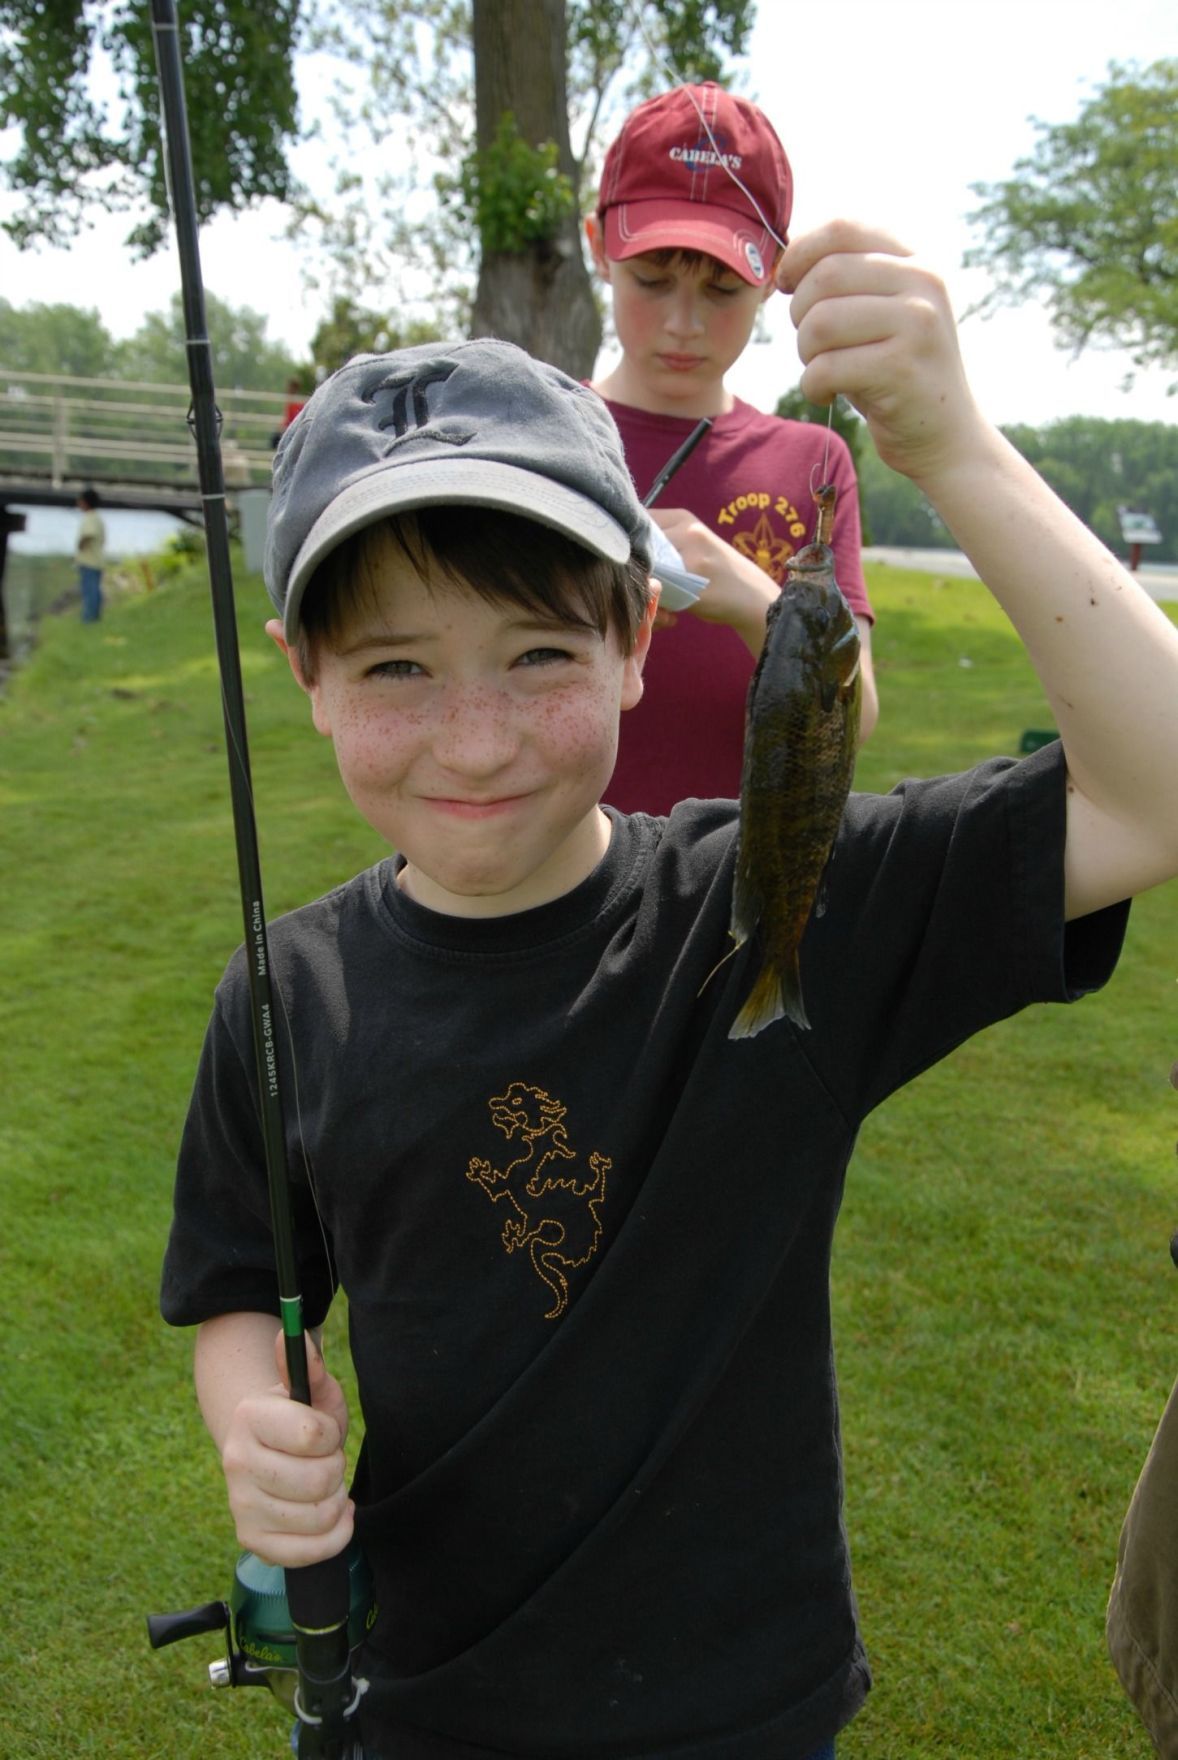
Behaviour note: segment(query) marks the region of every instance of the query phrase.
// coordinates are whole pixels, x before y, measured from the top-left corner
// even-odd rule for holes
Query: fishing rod
[[[189,423],[195,437],[224,720],[260,1109],[285,1354],[291,1397],[309,1406],[311,1399],[274,1028],[269,954],[251,785],[217,408],[198,242],[198,222],[175,0],[150,0],[169,184],[179,259],[191,399]],[[215,1601],[182,1614],[150,1616],[147,1627],[153,1648],[223,1626],[229,1633],[229,1659],[209,1669],[215,1685],[267,1684],[297,1715],[299,1760],[364,1760],[354,1716],[365,1684],[352,1680],[351,1651],[366,1625],[367,1577],[357,1548],[320,1563],[282,1572],[247,1553],[239,1561],[230,1605]]]
[[[656,476],[642,502],[643,507],[650,508],[658,498],[672,477],[687,460],[712,427],[714,418],[704,417],[695,426],[681,445],[671,456]]]

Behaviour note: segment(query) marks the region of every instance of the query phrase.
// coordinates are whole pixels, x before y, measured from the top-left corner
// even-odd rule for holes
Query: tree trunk
[[[471,335],[504,337],[581,380],[592,372],[601,339],[601,324],[582,250],[579,211],[564,219],[556,238],[530,244],[520,251],[483,251],[471,325]],[[472,40],[474,48],[477,146],[485,149],[495,137],[503,114],[510,111],[522,138],[532,146],[556,142],[560,170],[576,183],[577,169],[572,158],[567,117],[565,0],[473,0]]]

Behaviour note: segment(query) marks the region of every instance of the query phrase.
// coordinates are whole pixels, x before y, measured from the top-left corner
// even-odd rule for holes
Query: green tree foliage
[[[334,62],[339,74],[332,102],[336,148],[331,191],[303,189],[296,200],[297,224],[328,288],[362,302],[373,287],[396,289],[401,308],[414,303],[454,334],[468,327],[482,248],[480,220],[491,222],[494,251],[504,240],[527,251],[559,228],[568,201],[579,214],[591,199],[604,129],[638,99],[680,78],[724,78],[728,57],[742,53],[753,22],[754,0],[566,0],[563,35],[567,113],[561,127],[525,136],[526,165],[518,151],[478,152],[475,139],[475,71],[470,0],[318,0],[306,40]],[[548,8],[537,2],[535,31],[548,30]]]
[[[1125,348],[1139,366],[1178,364],[1178,62],[1164,59],[1143,70],[1110,64],[1107,82],[1086,102],[1074,123],[1034,123],[1040,136],[1030,156],[1017,161],[1009,181],[972,186],[984,204],[969,217],[981,230],[982,242],[966,254],[966,265],[988,268],[997,283],[981,308],[1042,297],[1061,340],[1077,350],[1099,341]]]
[[[1178,561],[1178,424],[1072,417],[1037,428],[1019,425],[1004,427],[1004,433],[1068,505],[1115,553],[1125,559],[1128,550],[1121,538],[1117,510],[1121,505],[1153,515],[1163,541],[1144,552],[1144,561]]]
[[[96,311],[67,304],[31,304],[19,308],[0,298],[0,367],[14,371],[187,385],[188,371],[181,298],[177,293],[167,311],[148,314],[130,339],[114,340]],[[248,307],[237,308],[206,293],[206,313],[217,381],[221,387],[281,392],[292,377],[306,371],[283,346],[266,339],[266,318]]]
[[[1178,425],[1076,416],[1041,426],[1007,425],[1002,431],[1073,511],[1122,559],[1127,559],[1127,547],[1121,537],[1117,510],[1120,505],[1151,514],[1161,532],[1163,542],[1146,550],[1143,561],[1178,561]],[[919,548],[955,547],[952,536],[916,486],[881,462],[864,425],[860,424],[861,449],[856,455],[861,505],[873,544]],[[783,399],[777,413],[795,414],[791,399]]]
[[[37,240],[63,246],[79,233],[92,209],[142,214],[126,241],[142,255],[156,250],[168,233],[168,217],[151,21],[147,0],[0,0],[0,127],[18,130],[19,147],[3,169],[4,182],[23,198],[23,207],[4,227],[20,247]],[[286,152],[298,132],[293,57],[301,20],[301,0],[182,0],[179,8],[198,212],[203,220],[222,207],[240,211],[266,196],[286,199],[293,183]]]
[[[283,346],[266,339],[266,318],[249,307],[234,307],[206,291],[206,316],[216,382],[221,388],[281,392],[299,371],[299,364]],[[177,292],[166,311],[147,315],[134,335],[118,347],[116,370],[122,378],[181,385],[189,381],[182,296]]]
[[[495,136],[486,149],[475,149],[463,159],[456,178],[440,173],[435,183],[441,202],[457,209],[460,217],[473,220],[485,251],[521,252],[531,243],[552,239],[564,219],[576,212],[572,179],[560,170],[555,141],[534,148],[522,138],[512,112],[506,110],[500,117]]]
[[[473,113],[470,0],[209,0],[179,0],[183,63],[199,210],[202,221],[223,207],[238,212],[266,197],[298,201],[353,270],[376,229],[360,220],[359,205],[376,195],[386,201],[378,224],[391,223],[406,182],[379,168],[371,181],[359,175],[357,149],[397,141],[414,160],[456,169],[472,145]],[[145,0],[0,0],[0,127],[17,130],[19,145],[0,173],[24,204],[5,227],[18,244],[65,244],[81,230],[91,209],[147,211],[128,241],[146,255],[167,237],[168,220],[151,24]],[[647,38],[682,78],[723,77],[724,58],[743,51],[753,20],[755,0],[568,0],[566,42],[571,110],[582,123],[583,145],[574,170],[577,184],[609,87],[628,70],[624,99],[667,81],[646,47]],[[288,157],[300,134],[294,71],[296,54],[326,51],[342,71],[330,102],[341,143],[336,192],[319,196],[299,186]],[[420,209],[392,226],[392,251],[422,234]]]
[[[0,297],[0,367],[11,371],[69,375],[81,377],[102,377],[114,372],[118,346],[96,311],[62,303],[37,303],[18,308]]]
[[[596,351],[599,325],[576,226],[607,101],[625,103],[676,78],[722,77],[726,57],[744,50],[755,0],[512,0],[512,30],[478,32],[509,0],[199,0],[180,0],[182,51],[199,215],[240,211],[268,196],[285,201],[304,249],[309,285],[362,304],[378,286],[384,300],[455,332],[493,329],[580,373]],[[23,201],[5,227],[18,244],[69,242],[95,207],[135,213],[127,243],[146,255],[169,234],[150,17],[146,0],[0,0],[0,128],[14,129],[19,144],[0,177]],[[294,76],[296,56],[314,52],[318,93],[326,65],[336,69],[308,130],[327,142],[333,188],[308,189],[293,174],[289,154],[300,138]],[[438,177],[451,198],[438,203]]]
[[[340,295],[333,300],[329,314],[318,326],[311,341],[311,355],[315,369],[325,374],[331,373],[355,354],[387,351],[437,339],[441,333],[436,326],[428,322],[412,321],[402,325],[391,314],[364,307],[346,296]]]
[[[860,498],[865,530],[870,532],[870,543],[922,549],[955,547],[955,542],[931,505],[911,480],[890,468],[879,457],[869,435],[865,435],[862,454],[857,464]]]
[[[576,223],[595,185],[601,135],[623,107],[677,78],[722,77],[727,56],[742,52],[753,20],[751,0],[514,0],[320,0],[313,40],[342,70],[334,106],[341,141],[332,193],[307,193],[299,206],[299,225],[329,289],[363,301],[372,286],[395,290],[398,306],[433,318],[447,331],[506,335],[575,373],[590,371],[601,329]],[[511,112],[519,139],[501,127],[505,112]]]

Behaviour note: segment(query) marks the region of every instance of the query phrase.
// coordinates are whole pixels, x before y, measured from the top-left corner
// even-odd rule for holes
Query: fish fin
[[[838,846],[837,836],[832,844],[820,876],[812,909],[812,916],[819,919],[825,915],[829,901],[830,877],[832,864],[834,863]]]
[[[789,963],[780,975],[782,995],[785,1015],[799,1028],[808,1030],[810,1026],[802,995],[798,959],[796,951]]]
[[[733,947],[728,950],[706,975],[697,993],[697,999],[702,996],[704,991],[711,980],[727,961],[735,955],[739,950],[741,943],[737,942]]]
[[[830,672],[824,673],[820,688],[820,701],[824,712],[830,713],[836,701],[845,703],[860,675],[861,644],[857,626],[852,615],[844,633],[834,644],[826,658]]]
[[[766,1027],[787,1016],[799,1028],[808,1029],[809,1023],[802,999],[796,955],[787,969],[782,973],[769,966],[763,968],[747,1000],[737,1016],[728,1034],[730,1041],[756,1036]]]
[[[767,966],[759,976],[749,996],[729,1030],[728,1039],[735,1040],[750,1038],[758,1034],[766,1027],[783,1017],[784,1007],[779,976]]]

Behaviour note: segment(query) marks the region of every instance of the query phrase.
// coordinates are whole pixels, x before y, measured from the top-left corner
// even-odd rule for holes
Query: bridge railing
[[[53,375],[11,370],[0,364],[0,474],[59,490],[88,485],[136,485],[152,489],[191,489],[197,482],[195,446],[187,425],[191,397],[186,386]],[[222,414],[222,457],[228,487],[268,486],[272,462],[271,438],[281,425],[286,393],[218,391],[218,405]]]

